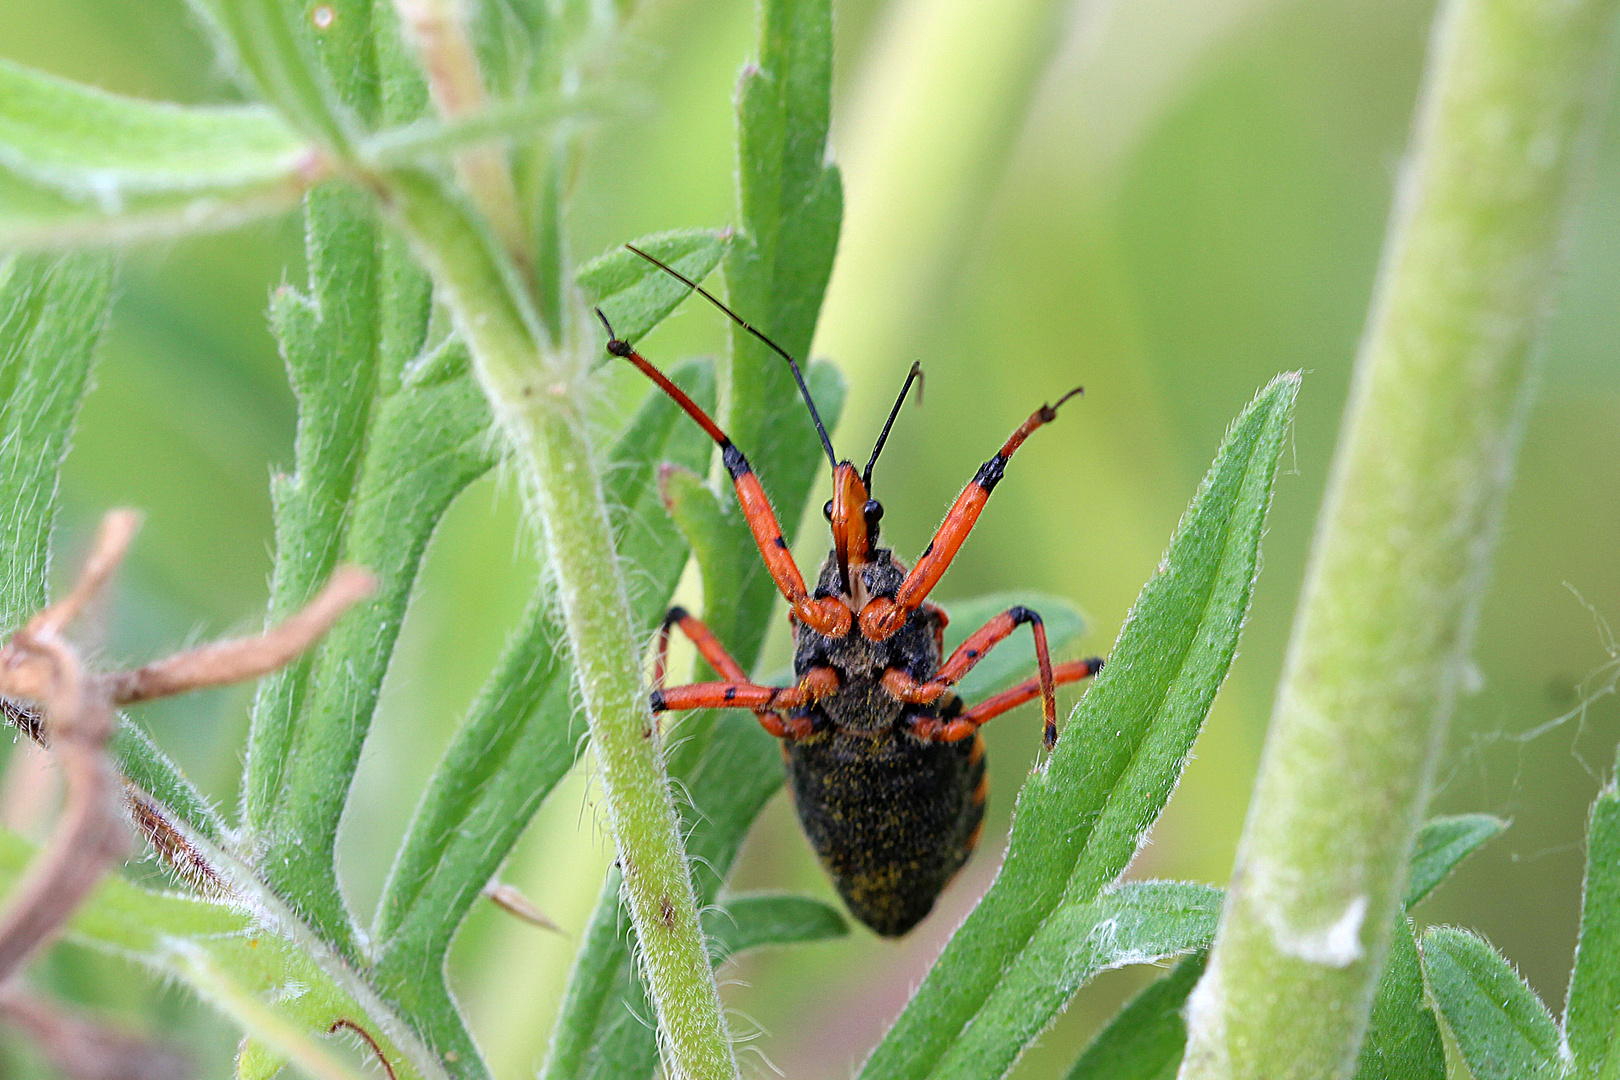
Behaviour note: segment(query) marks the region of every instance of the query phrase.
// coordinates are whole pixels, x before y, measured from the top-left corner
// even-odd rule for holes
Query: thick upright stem
[[[1345,1077],[1353,1070],[1417,825],[1425,809],[1435,762],[1458,692],[1474,677],[1469,659],[1503,495],[1510,480],[1531,393],[1535,336],[1551,289],[1572,185],[1596,108],[1606,92],[1619,0],[1447,0],[1438,15],[1411,158],[1407,164],[1250,814],[1209,969],[1188,1004],[1189,1038],[1181,1077]]]
[[[581,366],[541,348],[537,320],[508,274],[501,274],[495,245],[430,178],[406,174],[391,178],[397,215],[450,306],[474,356],[476,371],[521,472],[544,535],[589,727],[647,983],[655,1004],[671,1076],[687,1080],[732,1080],[738,1075],[697,916],[696,900],[679,833],[679,824],[643,687],[638,647],[604,497],[579,406]]]

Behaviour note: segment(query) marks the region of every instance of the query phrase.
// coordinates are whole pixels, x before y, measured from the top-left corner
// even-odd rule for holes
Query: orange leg
[[[667,656],[671,630],[677,626],[693,644],[706,662],[727,681],[740,684],[749,682],[747,675],[705,624],[679,606],[673,606],[666,614],[659,631],[654,658],[653,687],[655,691],[663,688],[667,667]],[[763,711],[756,711],[756,715],[767,730],[773,730],[773,725],[780,727],[780,721]]]
[[[1043,622],[1037,613],[1019,604],[995,617],[968,637],[943,664],[933,679],[919,683],[900,669],[890,669],[884,673],[883,684],[890,693],[909,704],[932,704],[968,673],[991,648],[1003,641],[1019,626],[1028,623],[1032,628],[1044,706],[1046,744],[1049,749],[1056,741],[1054,678]],[[938,721],[920,718],[918,726],[931,726]]]
[[[1032,699],[1041,694],[1040,679],[1032,678],[1010,689],[992,696],[953,719],[931,721],[930,730],[917,732],[942,741],[956,741],[972,734],[986,722]],[[1053,685],[1063,685],[1091,677],[1101,670],[1104,662],[1101,658],[1094,657],[1053,666]],[[1049,741],[1045,744],[1050,749],[1053,743]]]
[[[1076,388],[1053,405],[1042,405],[1006,441],[996,455],[984,463],[959,496],[929,544],[903,582],[894,598],[878,597],[868,602],[860,613],[859,622],[863,634],[872,641],[884,641],[904,626],[911,613],[920,607],[942,576],[974,526],[993,489],[1002,477],[1008,460],[1034,430],[1055,419],[1057,407],[1080,390]]]
[[[719,446],[724,464],[733,481],[737,497],[770,575],[800,621],[828,637],[841,637],[848,632],[853,616],[847,604],[836,598],[812,599],[807,590],[801,573],[794,562],[764,490],[743,453],[735,447],[721,428],[694,402],[627,342],[617,338],[600,308],[596,312],[611,337],[606,349],[611,355],[629,360],[682,408]]]
[[[792,710],[802,708],[836,691],[839,685],[838,673],[830,666],[811,670],[798,685],[790,687],[767,687],[745,681],[700,683],[653,690],[650,696],[650,706],[654,713],[710,708],[746,708],[754,710],[764,728],[776,737],[799,737],[810,732],[810,720],[803,717],[791,717],[785,720],[776,714],[776,710]]]
[[[749,681],[741,666],[729,655],[710,629],[680,606],[673,606],[667,613],[660,628],[655,653],[653,684],[655,688],[662,688],[666,670],[667,654],[671,630],[677,626],[693,644],[706,662],[727,681],[741,683]]]

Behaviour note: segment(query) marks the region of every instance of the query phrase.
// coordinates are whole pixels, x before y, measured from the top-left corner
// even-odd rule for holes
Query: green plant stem
[[[1182,1078],[1350,1076],[1401,895],[1407,859],[1428,798],[1435,763],[1458,693],[1473,677],[1469,658],[1503,496],[1511,477],[1532,388],[1534,340],[1554,277],[1570,195],[1611,62],[1618,0],[1451,0],[1439,11],[1411,156],[1402,184],[1249,818],[1208,972],[1188,1004],[1189,1038]]]
[[[613,534],[577,395],[580,365],[539,347],[538,321],[510,271],[502,271],[497,244],[437,182],[418,173],[393,176],[394,209],[453,312],[474,358],[475,370],[515,456],[544,535],[602,783],[602,790],[641,952],[641,962],[657,1011],[671,1076],[696,1080],[738,1076],[701,933],[693,887],[680,840],[678,821],[643,688],[626,589],[612,541]]]

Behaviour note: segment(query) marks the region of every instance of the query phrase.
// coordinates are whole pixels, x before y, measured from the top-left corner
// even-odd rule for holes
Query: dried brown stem
[[[121,562],[141,522],[140,513],[129,509],[117,509],[109,512],[103,516],[91,551],[72,590],[66,597],[36,614],[16,636],[20,638],[25,634],[35,638],[57,637],[68,623],[72,622],[101,590]]]
[[[218,642],[175,655],[141,668],[104,677],[107,694],[114,705],[125,705],[204,688],[226,685],[257,678],[281,668],[316,642],[343,613],[375,587],[371,574],[356,567],[340,567],[319,595],[296,614],[258,637]]]
[[[66,597],[35,615],[0,650],[0,713],[54,751],[62,769],[66,790],[63,810],[48,841],[11,894],[0,917],[0,984],[11,977],[35,951],[52,938],[111,866],[127,853],[132,839],[119,802],[125,785],[105,749],[116,728],[115,705],[254,678],[278,669],[316,641],[351,606],[373,588],[370,574],[355,568],[340,569],[318,597],[298,613],[259,637],[204,646],[132,672],[100,677],[88,675],[76,651],[60,634],[99,594],[120,563],[139,524],[139,516],[128,510],[107,513],[78,581]],[[165,809],[141,792],[130,789],[130,815],[164,859],[196,883],[217,882],[217,878],[173,826]],[[23,699],[41,706],[38,713],[9,699]]]
[[[175,1050],[117,1030],[54,1005],[15,984],[0,986],[0,1015],[27,1035],[60,1072],[73,1080],[184,1080],[194,1074],[191,1062]]]
[[[65,805],[49,840],[12,893],[0,918],[0,983],[10,978],[30,955],[53,936],[113,863],[127,852],[131,840],[117,800],[121,780],[104,751],[117,723],[106,697],[94,690],[74,649],[60,636],[61,629],[88,605],[115,571],[140,523],[132,511],[112,511],[104,517],[91,554],[69,596],[38,613],[0,649],[0,694],[31,699],[45,706],[45,733],[61,765],[66,787]]]

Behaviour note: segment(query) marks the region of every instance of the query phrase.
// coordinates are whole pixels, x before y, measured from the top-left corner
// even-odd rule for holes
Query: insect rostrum
[[[889,549],[877,546],[882,507],[870,494],[872,468],[919,369],[909,375],[863,473],[836,456],[794,359],[701,288],[649,255],[630,249],[697,290],[789,362],[833,470],[833,495],[824,508],[834,541],[812,592],[807,589],[763,490],[746,458],[712,419],[627,342],[618,338],[599,309],[611,355],[632,361],[716,441],[765,565],[790,607],[796,683],[782,688],[755,685],[709,629],[681,607],[668,612],[658,639],[651,707],[656,712],[711,708],[751,708],[766,731],[780,739],[798,816],[807,837],[852,913],[882,936],[903,935],[928,914],[941,891],[973,851],[981,830],[987,786],[981,724],[1039,695],[1043,699],[1045,745],[1056,742],[1054,686],[1094,675],[1103,662],[1094,658],[1053,666],[1040,616],[1022,605],[1008,609],[970,635],[947,659],[943,652],[944,611],[926,599],[970,532],[1011,456],[1076,390],[1032,413],[965,487],[924,552],[909,570]],[[1039,676],[969,708],[952,689],[990,649],[1027,623],[1033,632]],[[669,634],[679,627],[724,681],[663,688]]]

